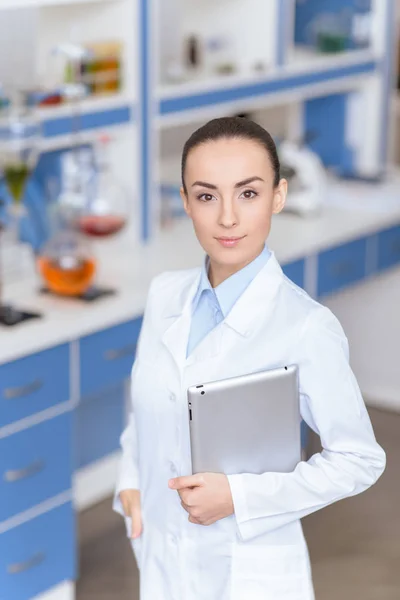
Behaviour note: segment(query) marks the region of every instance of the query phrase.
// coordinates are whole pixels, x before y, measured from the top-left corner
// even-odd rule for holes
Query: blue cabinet
[[[119,448],[119,439],[125,424],[125,384],[121,383],[98,394],[81,399],[80,403],[75,412],[74,445],[75,459],[75,468],[84,467],[106,456]]]
[[[344,244],[320,253],[318,257],[317,290],[319,297],[332,293],[357,282],[365,278],[367,274],[366,266],[367,264],[367,238],[363,238],[352,242]]]
[[[378,233],[378,270],[381,270],[400,264],[400,225],[399,225]]]
[[[0,428],[11,423],[42,411],[54,405],[67,401],[70,394],[70,367],[69,346],[65,344],[21,359],[0,365]]]
[[[142,319],[138,318],[91,335],[84,337],[80,342],[80,384],[81,396],[84,397],[115,384],[129,377],[131,371],[142,321]]]
[[[306,287],[305,286],[305,261],[304,259],[282,265],[282,269],[285,275],[290,279],[297,285],[302,288]]]
[[[0,522],[71,488],[72,482],[72,414],[68,412],[59,416],[0,439]]]
[[[75,558],[76,554],[75,523],[73,508],[71,503],[66,503],[1,534],[0,539],[0,600],[28,600],[60,583],[65,580],[74,580],[76,571]]]

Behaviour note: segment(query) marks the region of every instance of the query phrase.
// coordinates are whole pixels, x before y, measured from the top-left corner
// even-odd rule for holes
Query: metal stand
[[[0,325],[10,327],[31,319],[42,317],[39,313],[30,312],[21,310],[15,308],[11,305],[7,305],[3,304],[1,300],[2,296],[2,284],[1,279],[2,263],[1,259],[2,241],[2,234],[4,227],[0,220]]]
[[[31,319],[35,318],[39,318],[42,316],[38,313],[28,312],[19,310],[10,305],[0,305],[0,325],[10,327]]]
[[[66,299],[71,300],[71,299],[90,303],[107,296],[114,295],[118,292],[115,289],[99,287],[95,285],[88,289],[85,293],[75,296],[65,296],[53,294],[58,298],[62,298]],[[41,289],[41,293],[46,293],[51,294],[54,292],[45,287]]]

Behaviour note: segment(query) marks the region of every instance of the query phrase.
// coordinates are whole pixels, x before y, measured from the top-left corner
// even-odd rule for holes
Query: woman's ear
[[[187,195],[183,187],[183,185],[180,189],[180,195],[183,203],[184,209],[186,213],[189,217],[191,216],[191,212],[190,209]]]
[[[273,206],[273,211],[272,209],[273,214],[277,214],[281,212],[285,205],[287,194],[288,184],[286,179],[281,179],[278,185],[274,191]]]

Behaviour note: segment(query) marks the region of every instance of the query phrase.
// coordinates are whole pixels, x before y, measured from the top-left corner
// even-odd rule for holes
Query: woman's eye
[[[198,199],[205,202],[209,202],[209,201],[213,200],[214,196],[210,194],[206,193],[205,193],[198,196]]]
[[[257,196],[257,194],[255,191],[251,190],[245,190],[242,194],[242,196],[246,199],[251,199]]]

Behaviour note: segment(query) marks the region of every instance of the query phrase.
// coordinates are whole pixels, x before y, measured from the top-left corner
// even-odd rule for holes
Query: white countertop
[[[5,362],[88,334],[142,315],[149,284],[153,276],[165,270],[196,267],[201,263],[203,252],[195,237],[191,223],[187,220],[182,220],[169,229],[164,230],[155,241],[145,248],[130,242],[128,231],[124,236],[98,243],[96,251],[99,261],[99,283],[105,286],[115,287],[118,291],[116,295],[100,299],[92,303],[88,303],[37,293],[41,282],[33,275],[21,282],[10,284],[5,290],[5,299],[19,307],[41,312],[45,317],[10,328],[0,327],[0,362]],[[290,262],[325,249],[400,223],[400,174],[396,172],[387,183],[378,185],[355,182],[332,182],[330,201],[319,216],[304,218],[289,214],[282,214],[274,218],[268,244],[282,263]]]

